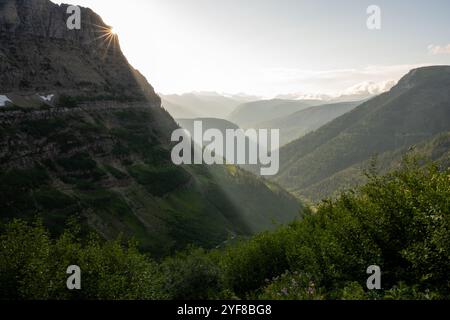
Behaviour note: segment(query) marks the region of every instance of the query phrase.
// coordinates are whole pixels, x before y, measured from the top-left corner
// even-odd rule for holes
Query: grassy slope
[[[299,138],[312,131],[316,130],[327,123],[352,110],[363,102],[358,101],[356,102],[345,102],[321,105],[308,108],[289,115],[258,124],[257,127],[264,129],[280,129],[280,142],[281,146],[285,145]]]
[[[383,153],[372,158],[351,166],[325,179],[303,189],[298,189],[293,192],[300,198],[311,200],[317,202],[325,198],[338,196],[340,192],[354,188],[367,182],[366,172],[371,169],[374,163],[382,174],[400,166],[403,157],[408,153],[434,160],[445,167],[450,165],[450,132],[446,132],[435,136],[431,139],[418,144],[412,148],[401,148],[396,150]]]
[[[381,95],[365,103],[314,132],[282,148],[280,154],[282,167],[276,181],[287,188],[298,190],[306,189],[339,173],[369,159],[374,155],[406,148],[430,139],[437,134],[450,130],[450,110],[449,106],[450,96],[450,67],[430,67],[414,70],[403,78],[398,85],[389,92]]]

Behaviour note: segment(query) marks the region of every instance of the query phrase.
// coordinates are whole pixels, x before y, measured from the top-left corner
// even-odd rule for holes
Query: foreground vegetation
[[[435,165],[419,166],[416,161],[406,160],[400,169],[381,177],[372,172],[368,173],[369,183],[358,190],[342,194],[337,200],[325,201],[314,210],[310,209],[302,221],[232,244],[225,248],[210,251],[194,248],[157,261],[139,252],[135,243],[124,244],[121,239],[107,243],[94,235],[88,237],[82,236],[75,223],[71,222],[65,232],[57,239],[52,239],[39,221],[33,225],[17,220],[2,226],[0,240],[0,299],[7,299],[279,299],[448,299],[450,295],[450,170],[439,168]],[[371,265],[381,266],[383,290],[371,291],[366,290],[366,268]],[[66,289],[66,267],[73,264],[80,266],[82,273],[82,290],[70,291]]]

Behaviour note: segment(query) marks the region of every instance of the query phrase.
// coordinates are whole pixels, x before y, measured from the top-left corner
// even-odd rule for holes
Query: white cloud
[[[428,46],[428,50],[430,54],[434,55],[445,54],[450,54],[450,44],[442,46],[438,45],[433,45],[433,44]]]
[[[397,81],[393,80],[386,80],[378,83],[370,81],[366,81],[355,85],[343,91],[341,95],[377,95],[390,90],[394,86],[396,85]]]
[[[281,95],[276,96],[275,98],[283,99],[296,100],[321,100],[325,101],[340,100],[344,101],[358,100],[362,100],[388,91],[397,84],[397,80],[387,80],[385,81],[376,82],[372,81],[365,81],[351,86],[343,90],[328,94],[318,93],[293,93]]]
[[[292,93],[276,95],[277,96],[273,97],[274,99],[295,100],[329,100],[331,97],[329,95],[317,93],[304,93],[298,92],[300,93]]]
[[[320,70],[308,70],[293,68],[292,69],[286,68],[266,69],[262,70],[259,79],[265,87],[270,88],[274,93],[271,97],[276,96],[286,98],[296,97],[298,98],[313,98],[325,100],[329,97],[337,97],[348,95],[372,96],[390,90],[394,84],[411,70],[414,69],[432,65],[428,63],[421,64],[378,65],[370,65],[360,68]]]

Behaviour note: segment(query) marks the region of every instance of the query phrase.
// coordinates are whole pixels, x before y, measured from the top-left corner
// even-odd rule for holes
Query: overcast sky
[[[232,93],[242,92],[266,96],[293,93],[317,94],[324,93],[331,94],[369,89],[375,91],[390,85],[392,80],[397,80],[411,68],[431,64],[450,64],[450,1],[446,0],[338,0],[109,0],[72,0],[71,3],[89,7],[101,15],[108,24],[112,25],[119,36],[122,48],[131,63],[145,75],[159,93],[178,93],[194,91],[212,91]],[[367,6],[377,4],[381,9],[381,30],[369,30],[366,25],[367,17]]]

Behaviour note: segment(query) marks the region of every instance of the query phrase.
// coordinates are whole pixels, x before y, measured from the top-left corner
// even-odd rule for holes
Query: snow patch
[[[56,95],[52,94],[49,94],[51,95],[44,96],[40,96],[41,99],[47,102],[51,102],[54,96]]]
[[[12,104],[12,102],[8,97],[4,95],[0,95],[0,107],[4,107],[6,106],[6,102],[11,102]]]

